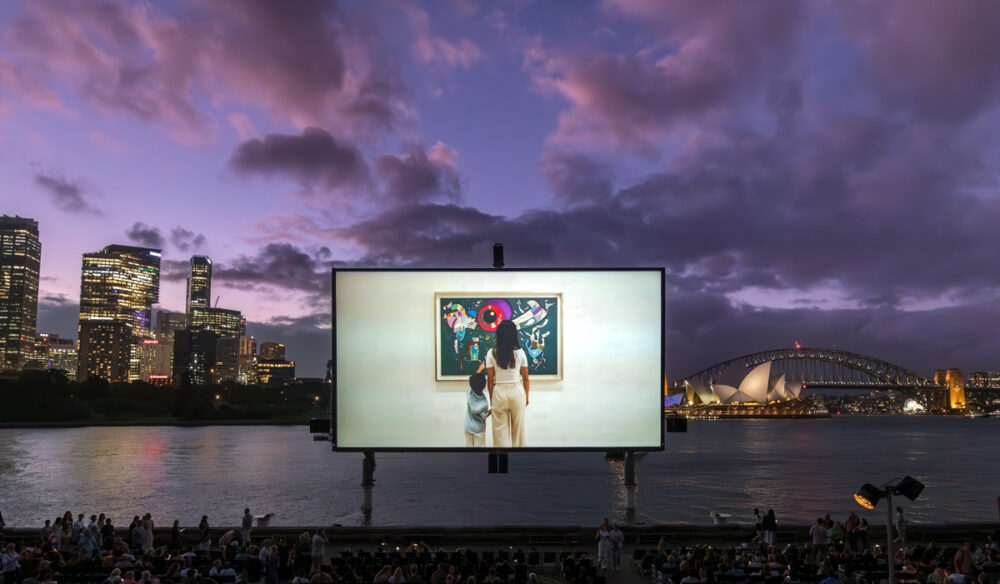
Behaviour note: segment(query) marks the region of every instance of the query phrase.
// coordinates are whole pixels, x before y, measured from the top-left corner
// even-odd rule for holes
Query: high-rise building
[[[224,381],[237,381],[239,376],[240,351],[240,337],[218,337],[216,344],[216,358],[213,377],[213,382],[220,383]]]
[[[64,372],[69,380],[76,380],[78,360],[76,342],[72,339],[59,338],[59,335],[43,333],[37,336],[36,347],[36,353],[44,369],[60,370]]]
[[[38,290],[41,247],[37,222],[31,219],[4,215],[0,219],[0,369],[22,370],[33,352],[36,330]]]
[[[140,339],[149,337],[152,321],[152,305],[158,301],[161,250],[111,244],[100,251],[83,255],[80,301],[79,338],[80,342],[78,378],[82,381],[96,375],[113,382],[139,379]]]
[[[154,337],[162,342],[172,344],[174,332],[186,328],[186,315],[181,313],[171,312],[160,310],[156,314],[156,321],[153,332]]]
[[[285,345],[280,343],[272,342],[265,342],[260,345],[260,359],[270,361],[281,361],[285,359]]]
[[[156,338],[141,339],[139,350],[140,354],[139,380],[144,382],[167,383],[172,372],[172,362],[173,336],[170,341],[161,341]]]
[[[256,383],[256,372],[255,367],[257,359],[256,352],[256,342],[254,337],[248,337],[244,336],[240,338],[239,357],[239,365],[238,380],[240,384],[248,385]]]
[[[266,387],[278,387],[292,383],[295,378],[295,362],[283,360],[266,360],[260,359],[256,366],[259,382]]]
[[[175,384],[181,384],[205,385],[212,382],[216,359],[216,346],[219,336],[213,331],[189,328],[174,332],[173,369],[172,376]]]
[[[112,382],[128,381],[134,343],[131,323],[116,320],[110,317],[94,317],[79,322],[79,343],[77,378],[82,382],[91,377],[100,378]]]
[[[198,328],[215,332],[221,336],[239,338],[245,335],[245,320],[240,311],[221,308],[194,308],[189,315],[189,320],[191,328]]]
[[[161,382],[170,382],[173,369],[173,354],[175,333],[186,328],[187,324],[187,314],[159,310],[156,314],[156,320],[153,331],[153,338],[159,341],[158,348],[152,351],[153,358],[157,361],[157,365],[149,365],[150,369],[156,369],[154,375],[166,374],[167,379],[151,378],[150,381]],[[165,366],[162,360],[166,361]]]
[[[191,256],[190,261],[190,272],[187,279],[186,312],[190,320],[194,309],[205,309],[211,307],[212,260],[206,256]],[[189,325],[198,326],[197,324],[189,320]]]

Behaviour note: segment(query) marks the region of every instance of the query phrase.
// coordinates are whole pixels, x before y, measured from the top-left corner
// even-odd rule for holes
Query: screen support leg
[[[375,480],[374,475],[376,464],[373,451],[364,451],[362,487],[364,491],[362,507],[364,526],[370,525],[373,507],[372,494]]]
[[[635,520],[635,497],[637,485],[636,483],[634,455],[634,451],[627,451],[625,458],[624,467],[626,494],[626,521],[633,524]]]

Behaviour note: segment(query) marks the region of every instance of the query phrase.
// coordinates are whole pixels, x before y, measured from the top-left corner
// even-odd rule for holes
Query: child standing
[[[485,447],[485,421],[491,412],[489,404],[484,392],[486,385],[485,364],[480,363],[479,368],[469,378],[469,389],[467,395],[467,408],[465,420],[465,442],[467,447]]]

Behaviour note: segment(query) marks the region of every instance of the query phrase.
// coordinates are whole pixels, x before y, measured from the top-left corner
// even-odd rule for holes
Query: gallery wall
[[[337,271],[335,281],[336,386],[337,390],[336,438],[338,448],[464,448],[467,380],[436,381],[436,330],[440,325],[440,307],[436,306],[435,293],[486,295],[553,293],[561,295],[560,342],[562,378],[557,380],[532,379],[526,418],[526,448],[552,448],[659,447],[662,421],[661,325],[662,299],[660,270],[614,271],[501,271]],[[487,448],[492,445],[491,429],[487,420]]]

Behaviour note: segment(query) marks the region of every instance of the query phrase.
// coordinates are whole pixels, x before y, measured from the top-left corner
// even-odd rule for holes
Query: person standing
[[[465,434],[465,446],[470,447],[486,447],[485,434],[486,419],[490,414],[490,407],[484,392],[487,384],[485,371],[485,364],[481,363],[477,371],[469,377],[469,388],[467,394],[467,408],[464,426]]]
[[[527,357],[524,351],[519,345],[517,325],[513,321],[505,320],[499,323],[496,332],[496,346],[487,353],[486,366],[488,384],[493,420],[493,446],[497,448],[525,447],[525,425],[524,412],[530,401],[530,384],[527,365]]]
[[[146,513],[141,523],[144,534],[144,541],[143,554],[146,555],[153,551],[154,547],[154,522],[150,513]]]
[[[245,508],[242,520],[242,541],[244,546],[248,546],[250,543],[250,539],[253,522],[253,517],[250,512],[249,508]]]
[[[115,529],[112,523],[112,518],[106,517],[100,530],[101,534],[102,549],[107,550],[111,550],[113,546],[115,533]]]
[[[810,529],[810,534],[811,542],[814,547],[828,545],[830,542],[830,537],[829,530],[826,528],[824,519],[821,516],[814,525]]]
[[[775,544],[776,534],[776,518],[773,509],[769,509],[762,520],[762,529],[764,542],[769,546],[773,546]]]
[[[0,582],[8,582],[12,583],[20,581],[21,569],[20,563],[21,556],[16,550],[15,543],[8,543],[3,550],[2,556],[0,556]]]
[[[965,576],[971,576],[973,572],[973,564],[971,548],[971,542],[963,542],[953,558],[954,570],[955,572],[963,574]]]
[[[754,508],[753,514],[755,526],[755,535],[752,540],[753,543],[755,543],[762,540],[762,515],[759,508]]]
[[[616,571],[620,571],[622,554],[624,542],[624,533],[617,524],[614,524],[611,532],[612,558],[612,568]]]
[[[907,522],[904,516],[903,510],[901,506],[896,506],[895,525],[897,535],[894,541],[899,541],[902,548],[906,548],[906,528]]]
[[[610,563],[611,547],[611,529],[608,519],[605,517],[594,537],[598,544],[598,567],[606,571]]]
[[[311,542],[311,549],[312,571],[314,573],[320,571],[325,554],[325,546],[329,541],[324,528],[320,528],[312,537]]]
[[[854,511],[851,511],[848,518],[844,524],[844,530],[845,530],[849,548],[851,552],[859,553],[858,546],[858,529],[860,526],[860,519]]]

